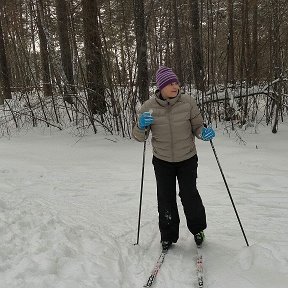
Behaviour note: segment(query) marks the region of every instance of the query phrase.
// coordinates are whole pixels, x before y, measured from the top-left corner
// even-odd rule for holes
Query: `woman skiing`
[[[161,237],[161,241],[163,249],[168,249],[172,243],[176,243],[179,237],[179,225],[180,221],[178,211],[176,199],[176,178],[179,186],[179,194],[183,206],[188,228],[193,235],[197,245],[200,246],[204,239],[204,234],[203,230],[207,227],[205,209],[196,186],[198,159],[195,144],[195,137],[207,141],[213,138],[216,135],[212,128],[205,128],[203,125],[203,119],[195,101],[192,97],[181,92],[178,79],[175,73],[169,67],[161,66],[156,73],[156,81],[157,89],[154,97],[146,101],[142,106],[139,112],[139,117],[137,123],[133,129],[133,135],[136,140],[143,142],[151,130],[152,136],[153,157],[152,161],[154,168],[157,185],[157,193],[159,220],[159,226]]]

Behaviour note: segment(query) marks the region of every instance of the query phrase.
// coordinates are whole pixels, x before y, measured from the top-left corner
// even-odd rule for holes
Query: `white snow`
[[[147,143],[143,204],[139,246],[132,245],[136,242],[143,143],[102,134],[90,135],[79,139],[64,132],[42,130],[38,129],[21,135],[15,135],[10,139],[0,137],[0,288],[79,288],[83,287],[118,288],[143,287],[160,253],[155,182],[151,157],[151,143]],[[240,144],[233,135],[229,137],[220,126],[217,130],[214,145],[251,247],[247,248],[209,142],[197,141],[199,158],[198,187],[206,208],[208,224],[203,250],[206,288],[257,288],[288,288],[288,151],[287,147],[288,125],[281,123],[278,134],[273,135],[270,127],[261,126],[256,134],[249,130],[241,134],[247,144]],[[179,200],[181,223],[179,241],[169,252],[157,277],[155,287],[170,288],[196,287],[195,246],[193,239],[187,228],[181,205]]]

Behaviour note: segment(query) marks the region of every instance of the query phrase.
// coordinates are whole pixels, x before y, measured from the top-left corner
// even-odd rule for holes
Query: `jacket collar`
[[[158,104],[165,107],[166,106],[173,106],[180,98],[181,96],[181,92],[180,89],[176,97],[168,99],[166,99],[162,98],[161,94],[159,89],[158,88],[155,92],[155,98]]]

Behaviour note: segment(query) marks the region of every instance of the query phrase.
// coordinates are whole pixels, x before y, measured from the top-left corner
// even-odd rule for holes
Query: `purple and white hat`
[[[174,82],[180,83],[176,75],[172,70],[171,68],[163,66],[162,66],[157,70],[156,75],[156,84],[158,89],[160,90],[164,88],[166,86]]]

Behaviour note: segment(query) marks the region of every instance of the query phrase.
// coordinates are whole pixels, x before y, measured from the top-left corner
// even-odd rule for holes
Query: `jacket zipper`
[[[170,104],[170,102],[168,102],[168,118],[170,131],[171,139],[171,150],[172,162],[174,162],[174,153],[173,136],[172,127],[171,114],[172,114],[171,112],[172,108]]]

